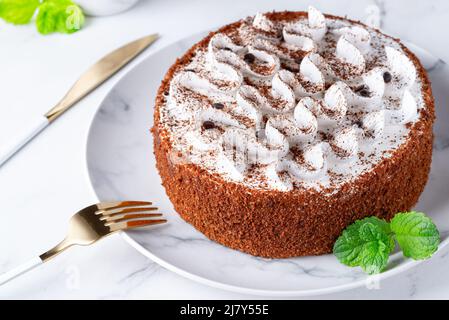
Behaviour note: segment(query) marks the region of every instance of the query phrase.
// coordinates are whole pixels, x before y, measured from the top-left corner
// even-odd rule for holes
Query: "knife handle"
[[[44,262],[38,257],[36,257],[9,271],[3,274],[0,274],[0,286],[8,282],[29,271],[42,264]]]
[[[10,138],[8,142],[4,145],[0,145],[0,167],[13,155],[17,152],[46,127],[50,124],[49,120],[46,117],[42,116],[33,121],[33,123],[24,130],[17,135]]]

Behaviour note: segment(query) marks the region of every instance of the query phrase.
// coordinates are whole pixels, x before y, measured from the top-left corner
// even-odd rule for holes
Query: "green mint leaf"
[[[369,274],[376,274],[382,272],[387,265],[389,256],[394,249],[395,245],[393,236],[388,223],[385,221],[375,217],[370,217],[363,220],[357,221],[348,227],[337,240],[334,246],[333,251],[338,260],[345,265],[352,267],[360,267]]]
[[[0,17],[4,19],[6,22],[16,24],[26,24],[30,22],[34,15],[34,14],[40,3],[40,0],[0,0]]]
[[[78,31],[83,26],[85,19],[84,15],[80,7],[68,0],[45,0],[39,8],[39,12],[36,18],[36,24],[38,31],[42,34],[49,34],[54,32],[67,33],[72,33]]]
[[[437,228],[430,218],[424,214],[419,212],[410,212],[408,213],[399,213],[391,220],[391,229],[395,234],[398,242],[403,252],[404,256],[417,260],[429,259],[437,250],[440,242],[440,236]]]

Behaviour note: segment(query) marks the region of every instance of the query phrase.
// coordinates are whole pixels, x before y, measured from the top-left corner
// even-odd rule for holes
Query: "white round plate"
[[[205,284],[242,293],[282,297],[294,297],[326,294],[362,286],[372,280],[358,268],[349,268],[340,264],[333,255],[275,260],[258,258],[227,248],[209,240],[190,225],[183,221],[174,210],[162,186],[155,164],[152,136],[149,130],[152,126],[154,98],[161,80],[170,65],[205,34],[201,34],[177,42],[150,56],[123,77],[115,86],[102,103],[91,125],[87,146],[87,165],[93,189],[101,201],[130,199],[153,200],[169,220],[168,224],[148,229],[123,233],[123,237],[136,249],[169,270]],[[413,50],[419,55],[430,74],[436,98],[438,119],[435,130],[436,134],[434,159],[430,181],[416,208],[430,214],[442,232],[443,241],[441,247],[448,245],[449,225],[449,198],[447,194],[449,187],[449,115],[448,103],[449,69],[444,62],[412,45]],[[399,254],[394,254],[390,261],[388,270],[375,279],[383,279],[407,270],[419,263],[404,258]]]

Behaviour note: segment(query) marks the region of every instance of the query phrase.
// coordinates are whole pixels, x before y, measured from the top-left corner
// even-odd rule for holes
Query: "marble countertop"
[[[86,170],[85,151],[88,129],[94,114],[102,99],[123,74],[153,52],[188,35],[220,26],[259,11],[304,9],[311,1],[295,0],[262,1],[258,0],[230,1],[211,0],[141,0],[137,6],[122,14],[110,17],[90,18],[82,31],[72,35],[54,35],[43,37],[36,32],[34,26],[16,27],[0,23],[0,143],[55,104],[82,72],[103,55],[129,41],[156,31],[162,36],[158,42],[118,74],[77,105],[4,166],[0,170],[0,198],[2,205],[0,212],[0,272],[7,270],[53,246],[64,236],[68,218],[81,207],[95,202],[95,196],[89,184]],[[46,299],[51,298],[74,299],[84,298],[93,299],[119,298],[128,299],[239,299],[258,298],[215,289],[193,282],[164,269],[138,253],[116,234],[94,246],[74,248],[47,264],[0,288],[0,298]],[[444,37],[449,13],[449,3],[445,0],[420,1],[416,0],[348,0],[328,1],[323,0],[312,2],[322,11],[380,24],[385,32],[421,46],[444,60],[449,61],[449,45],[437,42],[438,37]],[[449,277],[440,277],[449,267],[449,252],[444,250],[431,260],[403,274],[384,281],[375,290],[365,288],[319,297],[323,299],[432,299],[449,298]]]

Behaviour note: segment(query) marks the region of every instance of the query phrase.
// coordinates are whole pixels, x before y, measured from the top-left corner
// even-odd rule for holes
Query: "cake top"
[[[372,169],[382,160],[389,157],[406,141],[412,125],[419,117],[419,109],[424,107],[421,81],[417,76],[417,69],[397,41],[363,25],[343,19],[326,17],[311,6],[307,14],[293,21],[270,19],[271,14],[260,14],[242,21],[238,26],[214,34],[206,45],[197,47],[191,62],[180,67],[172,77],[164,104],[161,108],[161,122],[169,134],[173,150],[171,160],[193,163],[226,180],[244,184],[250,188],[285,191],[300,189],[332,190]]]

